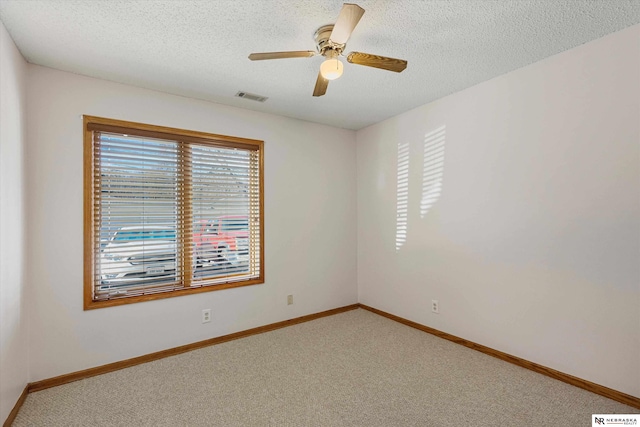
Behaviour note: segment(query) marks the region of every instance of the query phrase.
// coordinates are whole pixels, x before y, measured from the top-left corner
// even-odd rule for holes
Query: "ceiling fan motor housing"
[[[328,57],[332,57],[336,56],[341,55],[347,44],[341,44],[335,43],[330,40],[330,36],[333,30],[334,25],[326,25],[321,27],[315,32],[314,37],[317,47],[319,53],[324,56]]]

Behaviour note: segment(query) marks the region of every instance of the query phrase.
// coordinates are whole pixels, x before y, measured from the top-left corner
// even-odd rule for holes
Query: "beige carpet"
[[[14,426],[383,426],[590,426],[592,413],[640,413],[638,410],[430,335],[358,308],[353,311],[218,345],[30,394],[14,422]]]

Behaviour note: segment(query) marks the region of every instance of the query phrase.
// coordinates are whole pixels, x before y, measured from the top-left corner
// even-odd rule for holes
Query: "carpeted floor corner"
[[[377,426],[589,426],[594,413],[640,413],[633,408],[433,336],[361,309],[352,311],[202,349],[53,388],[29,394],[16,419],[13,426]]]

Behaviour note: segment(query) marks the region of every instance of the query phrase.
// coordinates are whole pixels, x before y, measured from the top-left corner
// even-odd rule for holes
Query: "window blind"
[[[133,129],[116,129],[112,126],[94,125],[88,128],[92,133],[92,155],[91,222],[93,301],[154,294],[251,280],[261,277],[261,159],[260,146],[176,136]]]
[[[193,235],[196,268],[193,273],[194,283],[202,285],[235,279],[255,276],[255,272],[259,271],[259,197],[259,191],[257,171],[258,157],[257,152],[252,151],[196,145],[192,145],[190,155],[192,189]]]

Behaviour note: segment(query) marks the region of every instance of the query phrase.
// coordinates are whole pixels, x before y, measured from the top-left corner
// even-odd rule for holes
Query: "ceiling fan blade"
[[[354,64],[372,67],[397,72],[402,72],[407,66],[407,61],[388,57],[381,56],[358,52],[352,52],[347,56],[347,61]]]
[[[283,59],[290,58],[294,58],[311,57],[316,55],[316,51],[288,51],[284,52],[273,52],[255,53],[251,53],[248,58],[253,61],[258,60]]]
[[[365,11],[363,8],[355,4],[345,3],[343,6],[329,38],[333,42],[339,44],[345,44],[348,40],[352,32],[358,23]]]
[[[329,81],[322,76],[319,72],[318,76],[314,90],[313,95],[315,97],[323,96],[326,92],[328,87]]]

